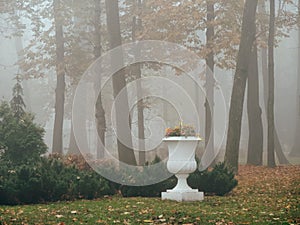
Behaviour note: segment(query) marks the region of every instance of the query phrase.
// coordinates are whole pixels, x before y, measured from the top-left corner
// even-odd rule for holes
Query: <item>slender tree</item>
[[[71,120],[71,125],[70,136],[69,145],[67,154],[75,155],[79,155],[80,153],[80,151],[76,141],[75,135],[73,129],[74,129],[72,121]]]
[[[234,77],[234,82],[232,91],[230,107],[229,116],[229,122],[225,156],[225,160],[226,164],[232,167],[237,171],[238,169],[239,147],[240,138],[241,132],[241,124],[245,91],[246,84],[248,73],[248,68],[251,51],[255,37],[255,19],[257,4],[258,0],[246,0],[244,8],[242,24],[241,38],[240,43],[235,74]]]
[[[214,87],[215,83],[214,76],[214,54],[213,47],[214,39],[213,41],[214,35],[214,1],[208,0],[206,4],[207,4],[207,18],[206,41],[206,46],[209,51],[207,55],[206,60],[207,69],[211,71],[206,71],[206,90],[205,113],[205,146],[208,150],[214,157],[214,118],[213,120],[214,112]]]
[[[83,2],[79,0],[72,0],[71,2],[65,1],[64,4],[64,15],[68,9],[70,12],[68,17],[72,18],[72,22],[70,27],[68,31],[70,38],[64,38],[70,43],[64,43],[71,49],[65,49],[65,55],[70,57],[64,60],[69,63],[65,66],[68,68],[67,75],[70,75],[70,79],[72,86],[76,86],[81,76],[87,67],[93,59],[91,52],[91,44],[88,45],[87,43],[92,42],[93,37],[89,37],[95,32],[89,32],[90,35],[84,35],[87,30],[87,27],[91,28],[93,24],[89,16],[94,16],[94,6],[93,1],[89,1]],[[78,155],[82,153],[85,154],[88,149],[79,149],[76,138],[75,138],[73,121],[71,119],[71,127],[69,143],[68,150],[67,154]],[[77,120],[78,126],[82,128],[81,138],[80,136],[82,146],[88,146],[88,136],[86,130],[87,124],[86,119],[82,119],[78,121]],[[70,106],[67,108],[69,102],[72,102],[75,92],[76,91],[72,88],[68,95],[66,98],[66,118],[67,116],[71,117],[71,113],[67,110],[73,108]],[[86,115],[86,107],[81,110],[82,115]],[[81,97],[86,97],[86,93],[81,91]],[[65,23],[69,24],[68,23],[69,18],[65,19]]]
[[[145,142],[144,144],[145,139],[144,126],[144,110],[143,101],[142,99],[138,101],[137,106],[137,110],[138,132],[138,140],[139,138],[138,148],[140,149],[139,154],[139,165],[144,165],[146,161],[146,152],[142,149],[145,149]],[[135,0],[134,3],[134,9],[136,9],[137,14],[133,16],[132,25],[132,42],[136,42],[137,46],[135,54],[135,57],[139,57],[141,53],[140,51],[139,44],[137,40],[137,35],[140,35],[142,30],[142,20],[140,14],[141,14],[142,2],[141,0]],[[140,62],[135,64],[131,66],[131,72],[134,78],[137,82],[136,81],[137,95],[137,100],[138,98],[139,100],[142,95],[142,89],[140,80],[142,75],[141,66]]]
[[[264,103],[264,107],[266,116],[267,118],[268,98],[268,50],[264,45],[261,49],[261,61],[262,69],[263,85]],[[275,150],[278,160],[280,164],[289,164],[289,162],[283,152],[283,150],[277,133],[276,126],[274,126],[274,138]],[[266,14],[265,3],[264,1],[260,1],[260,3],[258,9],[261,14],[264,15]],[[265,21],[262,22],[265,23]]]
[[[263,161],[263,133],[262,116],[261,118],[262,112],[261,108],[259,104],[259,81],[257,51],[257,46],[258,45],[254,44],[251,54],[249,65],[248,81],[247,98],[247,110],[248,114],[249,134],[248,148],[247,163],[254,165],[262,165]]]
[[[104,156],[104,149],[100,147],[105,145],[106,121],[105,117],[105,113],[102,102],[102,98],[101,93],[100,93],[97,98],[96,106],[96,115],[95,115],[97,122],[97,129],[100,140],[102,144],[98,143],[97,144],[97,158],[103,158]],[[94,43],[95,41],[94,48],[94,53],[95,59],[96,59],[101,56],[101,47],[102,49],[101,42],[101,0],[94,0],[94,5],[95,9],[94,14],[94,30],[95,28],[94,35]],[[99,80],[95,85],[95,90],[96,88],[101,86],[101,76]]]
[[[274,143],[274,45],[275,23],[275,2],[274,0],[270,0],[270,14],[269,27],[268,48],[268,101],[267,115],[268,123],[268,133],[267,156],[267,164],[270,168],[276,166],[275,162]]]
[[[290,153],[290,156],[300,156],[300,61],[299,63],[300,57],[300,15],[300,0],[298,2],[298,44],[298,55],[297,74],[298,78],[297,79],[297,95],[296,93],[297,99],[297,103],[296,101],[297,109],[296,128],[295,132],[293,133],[295,134],[294,139],[294,143],[292,149]]]
[[[54,124],[53,137],[52,152],[62,154],[63,152],[63,129],[64,113],[65,91],[65,74],[64,51],[64,38],[63,33],[62,16],[60,12],[62,7],[61,3],[62,4],[60,0],[54,0],[53,3],[54,22],[55,28],[55,36],[56,58],[56,67],[57,83],[55,93],[55,115]]]
[[[122,134],[125,138],[127,142],[127,146],[118,139],[117,141],[119,158],[120,161],[131,165],[136,165],[136,161],[133,149],[128,146],[132,146],[132,140],[131,133],[124,128],[128,127],[128,123],[125,121],[130,121],[129,118],[124,117],[129,110],[125,76],[124,70],[120,70],[120,71],[113,75],[112,79],[114,95],[115,99],[123,88],[123,93],[122,100],[120,100],[120,104],[116,104],[116,124],[117,134]],[[107,26],[109,37],[110,49],[114,49],[122,44],[121,37],[120,26],[119,13],[118,0],[105,0],[106,10]],[[119,63],[123,64],[122,52],[118,52],[118,54],[111,55],[111,62],[112,66],[113,66]]]

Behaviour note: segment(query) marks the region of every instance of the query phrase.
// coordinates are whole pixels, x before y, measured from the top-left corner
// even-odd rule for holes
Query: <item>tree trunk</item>
[[[264,100],[264,104],[266,115],[267,117],[267,111],[268,93],[268,64],[267,59],[268,57],[267,50],[266,48],[262,48],[261,52],[262,58],[262,68],[263,78]],[[289,164],[289,162],[283,152],[282,148],[277,132],[276,127],[274,127],[274,138],[275,150],[278,160],[280,164]]]
[[[267,163],[268,167],[275,167],[276,165],[275,161],[274,146],[274,44],[275,22],[275,2],[274,0],[270,0],[270,16],[269,27],[268,48],[268,101],[267,115],[268,127],[267,158]]]
[[[105,139],[106,125],[105,112],[103,107],[102,100],[101,92],[100,92],[97,98],[96,105],[96,115],[95,115],[97,123],[97,129],[98,135],[100,140],[97,139],[97,159],[102,158],[104,157],[105,149],[104,150],[105,144]],[[94,52],[95,59],[99,58],[101,55],[101,0],[94,0],[95,9],[94,20],[95,30],[94,39],[95,43]],[[99,89],[96,87],[101,87],[101,76],[98,81],[95,85],[95,90]],[[100,141],[101,143],[98,142]]]
[[[53,4],[54,16],[55,33],[56,55],[56,65],[57,83],[55,93],[55,117],[54,122],[53,139],[52,152],[62,154],[63,152],[63,130],[64,112],[65,90],[65,74],[64,51],[64,40],[63,35],[62,16],[59,11],[61,10],[61,4],[62,4],[60,0],[54,0]]]
[[[262,63],[262,69],[263,81],[264,105],[266,117],[267,117],[267,113],[268,91],[268,60],[267,48],[263,48],[261,49]],[[289,162],[285,156],[282,149],[279,138],[277,133],[276,126],[274,126],[274,132],[275,150],[278,160],[280,164],[289,164]],[[266,14],[265,4],[264,1],[261,1],[258,9],[260,13],[262,13]]]
[[[268,103],[267,105],[268,99],[268,60],[267,48],[262,48],[261,51],[262,65],[263,85],[264,101],[264,105],[266,117],[267,117],[267,111]],[[279,138],[277,133],[276,126],[274,126],[274,138],[275,150],[278,160],[280,164],[289,164],[289,162],[285,156],[282,149]],[[266,13],[265,7],[264,5],[264,1],[262,1],[261,5],[260,10],[263,10],[260,12]]]
[[[247,164],[258,165],[262,165],[263,161],[263,128],[261,114],[261,108],[259,104],[259,78],[258,69],[257,52],[257,48],[256,43],[252,49],[252,53],[250,58],[249,67],[248,79],[247,108],[248,116],[249,132],[248,149]]]
[[[71,128],[70,137],[69,146],[68,150],[69,149],[67,154],[76,155],[80,155],[81,153],[77,144],[74,133],[73,128],[73,124],[71,121]]]
[[[131,133],[126,131],[128,124],[129,118],[124,117],[129,111],[127,90],[124,70],[120,70],[120,71],[113,75],[112,79],[114,96],[116,98],[120,91],[122,90],[123,94],[120,101],[119,100],[120,104],[116,104],[115,110],[116,112],[116,124],[117,134],[122,134],[127,141],[127,145],[132,146],[132,140]],[[105,0],[106,7],[107,21],[107,26],[109,37],[110,49],[114,49],[122,44],[121,37],[120,28],[119,13],[118,0]],[[117,141],[119,158],[120,161],[131,165],[136,165],[136,161],[133,149],[125,145],[118,139]],[[112,61],[111,59],[112,68],[119,63],[123,63],[122,52],[118,52],[118,54],[111,55]],[[125,111],[127,113],[121,113]]]
[[[138,145],[139,149],[139,165],[143,166],[146,162],[145,142],[144,123],[144,114],[143,101],[142,99],[137,103],[138,119],[137,117],[138,123],[138,137],[139,141]],[[137,99],[140,99],[142,95],[142,89],[140,80],[141,78],[141,67],[140,63],[135,63],[137,64],[132,65],[132,69],[133,75],[137,82],[136,81],[137,89]],[[136,33],[141,31],[142,22],[138,15],[133,17],[132,30],[132,41],[135,42],[136,40]],[[141,54],[139,46],[138,47],[139,43],[137,41],[137,48],[135,54],[135,58],[139,58],[140,54]],[[137,4],[139,9],[141,8],[141,0],[137,0]]]
[[[214,157],[214,118],[213,120],[214,114],[214,87],[215,83],[214,76],[214,54],[213,49],[214,27],[213,23],[214,19],[214,3],[210,1],[207,1],[207,19],[206,42],[206,46],[210,51],[206,58],[207,71],[206,74],[206,90],[205,113],[205,147],[210,154],[213,159]],[[210,164],[213,165],[214,161]]]
[[[99,138],[99,141],[97,138],[97,159],[103,158],[105,155],[105,141],[106,125],[105,112],[102,104],[101,93],[98,96],[96,104],[96,115],[95,115],[97,122],[97,130]],[[101,143],[98,142],[100,141]]]
[[[81,120],[76,123],[80,124],[79,127],[81,127],[83,132],[81,132],[80,142],[83,144],[80,146],[85,146],[84,149],[79,149],[79,145],[78,147],[77,142],[73,129],[73,122],[71,119],[71,128],[69,144],[68,150],[67,154],[72,154],[77,155],[84,154],[88,153],[88,149],[87,149],[89,145],[88,143],[87,128],[86,120],[81,119],[83,120]],[[82,115],[86,115],[86,109],[84,108],[83,107],[81,111]],[[87,97],[86,93],[82,93],[84,92],[81,93],[83,98],[87,98]],[[77,138],[78,140],[78,137]]]
[[[146,162],[145,142],[144,123],[144,112],[143,108],[144,108],[142,99],[137,103],[138,111],[138,129],[139,147],[139,165],[143,166]],[[142,89],[141,84],[138,80],[137,85],[137,97],[139,98],[142,94],[141,95]]]
[[[234,82],[232,91],[230,108],[229,115],[229,122],[225,156],[225,160],[226,164],[230,166],[237,172],[238,168],[239,148],[240,139],[241,131],[241,124],[246,83],[248,74],[248,68],[251,51],[255,37],[255,19],[257,3],[257,0],[246,0],[244,8],[241,37],[238,55],[237,58],[237,64],[234,78]]]
[[[299,63],[300,55],[300,47],[298,47],[298,62],[297,73],[298,77],[297,84],[297,103],[296,101],[297,109],[296,128],[295,132],[294,143],[291,151],[289,155],[291,156],[295,156],[299,157],[300,155],[300,61]],[[300,24],[298,27],[298,46],[300,46]],[[298,2],[298,18],[300,21],[300,0]]]

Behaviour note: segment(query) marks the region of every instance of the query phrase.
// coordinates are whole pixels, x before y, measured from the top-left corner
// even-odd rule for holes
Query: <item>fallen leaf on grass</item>
[[[149,212],[149,210],[145,209],[141,209],[143,210],[139,211],[139,214],[148,214]]]
[[[112,206],[108,206],[108,211],[113,212],[111,211],[115,211],[114,210]]]

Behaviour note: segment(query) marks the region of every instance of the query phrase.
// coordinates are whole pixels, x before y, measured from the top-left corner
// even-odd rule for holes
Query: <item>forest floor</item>
[[[0,224],[55,224],[59,225],[70,224],[213,224],[217,225],[252,224],[300,224],[300,166],[280,166],[273,168],[246,166],[240,166],[237,178],[239,182],[238,186],[228,195],[223,197],[215,196],[205,196],[205,200],[201,202],[195,202],[181,203],[170,201],[163,201],[158,198],[123,198],[119,196],[109,197],[90,201],[86,200],[82,200],[71,202],[63,202],[35,205],[13,206],[0,206]]]

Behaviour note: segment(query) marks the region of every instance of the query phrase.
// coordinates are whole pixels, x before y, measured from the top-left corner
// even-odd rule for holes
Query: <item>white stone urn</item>
[[[196,189],[192,189],[187,183],[187,179],[190,173],[194,172],[197,168],[197,164],[195,158],[195,151],[198,143],[201,139],[197,137],[191,136],[185,137],[183,136],[175,137],[166,137],[162,140],[167,143],[169,156],[167,163],[167,168],[169,172],[173,173],[177,177],[178,181],[176,186],[172,189],[162,193],[162,199],[176,200],[180,202],[185,201],[200,201],[204,199],[204,194]]]

